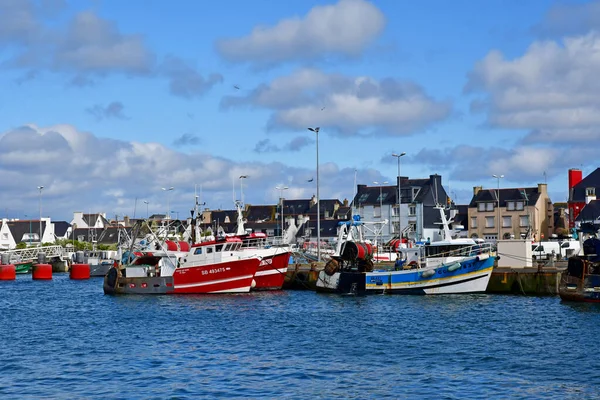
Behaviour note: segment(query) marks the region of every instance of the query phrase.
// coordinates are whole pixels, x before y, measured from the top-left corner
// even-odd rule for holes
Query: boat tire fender
[[[115,288],[117,283],[118,273],[117,269],[113,267],[112,269],[111,267],[107,273],[106,280],[107,286],[114,289]]]

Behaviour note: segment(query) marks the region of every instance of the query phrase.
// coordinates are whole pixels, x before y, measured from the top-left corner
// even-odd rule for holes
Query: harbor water
[[[382,295],[363,297],[324,295],[308,291],[284,291],[236,295],[117,297],[103,295],[101,278],[72,282],[66,274],[55,274],[53,281],[33,281],[30,275],[19,275],[16,281],[0,281],[0,399],[132,399],[277,398],[303,399],[428,398],[468,399],[506,398],[583,399],[600,397],[597,338],[600,332],[600,305],[562,303],[558,297],[534,297],[499,295],[403,296]]]

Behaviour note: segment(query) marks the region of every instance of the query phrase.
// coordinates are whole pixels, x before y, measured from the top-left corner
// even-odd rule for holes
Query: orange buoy
[[[0,265],[0,281],[3,280],[15,280],[16,278],[16,269],[15,265],[11,264],[7,264],[5,265]]]
[[[82,280],[83,279],[89,279],[90,277],[90,265],[88,264],[81,264],[75,263],[71,265],[70,274],[70,279]]]
[[[52,278],[52,266],[49,264],[36,264],[33,266],[32,277],[35,280],[51,280]]]

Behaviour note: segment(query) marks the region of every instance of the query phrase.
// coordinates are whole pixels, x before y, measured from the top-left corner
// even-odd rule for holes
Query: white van
[[[533,242],[532,245],[532,260],[550,260],[554,256],[554,260],[560,260],[578,254],[580,247],[580,243],[576,240],[567,240],[563,241],[555,241]]]

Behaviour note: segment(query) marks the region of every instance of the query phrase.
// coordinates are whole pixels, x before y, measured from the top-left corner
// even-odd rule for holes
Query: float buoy
[[[427,278],[433,276],[435,274],[435,270],[431,269],[432,270],[427,270],[425,271],[421,274],[423,278]]]
[[[35,264],[34,266],[33,264],[32,278],[35,280],[51,280],[52,278],[52,265],[48,264]]]
[[[452,272],[453,271],[457,270],[457,269],[461,268],[461,264],[457,262],[453,264],[448,267],[448,271]]]
[[[8,264],[4,265],[0,265],[0,281],[3,280],[15,280],[16,278],[16,268],[14,264]]]
[[[78,280],[89,279],[91,271],[90,266],[89,264],[83,264],[75,263],[71,265],[70,274],[70,279]]]

